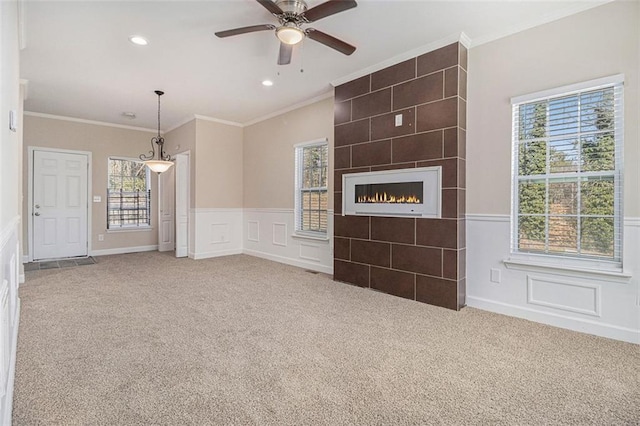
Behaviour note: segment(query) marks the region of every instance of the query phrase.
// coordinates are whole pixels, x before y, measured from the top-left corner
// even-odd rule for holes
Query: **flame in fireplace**
[[[416,196],[413,195],[405,196],[404,195],[399,197],[384,192],[382,193],[376,193],[370,196],[366,195],[360,196],[357,199],[357,203],[380,203],[403,204],[420,204],[421,200]]]

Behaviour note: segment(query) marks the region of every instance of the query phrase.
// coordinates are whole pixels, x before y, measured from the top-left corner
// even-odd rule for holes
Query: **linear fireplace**
[[[385,171],[345,174],[343,176],[343,215],[391,216],[440,218],[441,209],[441,166]]]

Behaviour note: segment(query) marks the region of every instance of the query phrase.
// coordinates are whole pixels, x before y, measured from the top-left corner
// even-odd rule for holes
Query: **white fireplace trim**
[[[342,189],[343,215],[387,216],[394,217],[416,217],[441,218],[441,166],[429,167],[346,174],[342,175]],[[417,204],[389,203],[357,203],[355,199],[355,185],[397,183],[405,183],[407,182],[422,182],[423,190],[422,203]]]

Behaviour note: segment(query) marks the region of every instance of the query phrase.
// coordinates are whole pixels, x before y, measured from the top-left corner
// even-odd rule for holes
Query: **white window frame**
[[[107,232],[111,233],[112,232],[135,231],[148,231],[152,229],[151,224],[131,224],[116,226],[111,227],[109,223],[108,211],[109,205],[109,167],[107,167],[107,191],[105,203],[107,208],[106,227]],[[114,160],[129,161],[139,163],[144,163],[138,158],[133,158],[114,156],[109,156],[107,166],[109,166],[109,161]],[[151,187],[151,175],[149,167],[145,167],[145,173],[146,191],[150,193]],[[149,203],[149,207],[148,214],[151,221],[151,203]]]
[[[294,236],[305,237],[324,240],[328,239],[329,217],[329,211],[328,206],[325,211],[327,218],[327,229],[323,231],[301,230],[302,217],[302,197],[303,167],[302,162],[304,149],[316,147],[325,146],[327,150],[327,186],[314,188],[305,188],[313,190],[322,190],[326,191],[328,201],[329,193],[328,189],[329,171],[329,165],[328,138],[324,138],[294,145],[295,161],[295,207],[294,218],[295,224],[294,226],[295,232]]]
[[[512,168],[511,243],[510,258],[504,261],[507,266],[528,267],[548,267],[556,269],[581,270],[624,275],[622,262],[623,258],[623,141],[624,103],[623,93],[624,75],[620,74],[512,98]],[[584,257],[559,254],[547,254],[524,252],[518,251],[518,183],[519,179],[518,160],[518,107],[523,104],[552,99],[587,91],[602,89],[609,87],[614,87],[615,121],[614,207],[614,238],[618,239],[614,244],[614,260]]]

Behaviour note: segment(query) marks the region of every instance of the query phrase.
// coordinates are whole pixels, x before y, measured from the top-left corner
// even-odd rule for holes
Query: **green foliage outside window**
[[[616,256],[614,247],[616,202],[615,193],[615,155],[616,149],[613,87],[518,106],[517,151],[517,250],[526,252],[555,253],[612,259]]]

